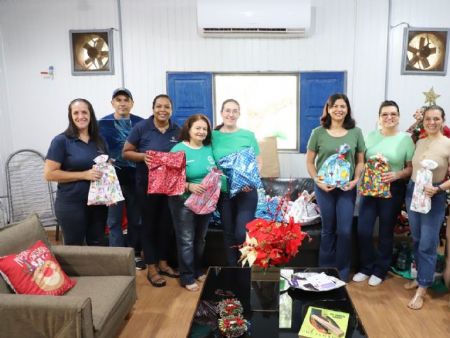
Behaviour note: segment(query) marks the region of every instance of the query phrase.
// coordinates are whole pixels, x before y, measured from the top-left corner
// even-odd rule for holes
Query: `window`
[[[230,98],[236,99],[240,103],[241,111],[239,122],[240,127],[253,131],[258,139],[270,136],[278,136],[278,150],[297,151],[299,136],[298,109],[299,105],[298,90],[298,73],[264,73],[227,74],[215,73],[214,78],[214,100],[215,104],[214,117],[216,124],[220,124],[222,120],[220,112],[223,101]]]
[[[242,112],[239,125],[247,129],[254,131],[258,138],[273,135],[278,136],[278,149],[306,153],[307,143],[312,130],[319,125],[319,120],[325,103],[329,95],[336,93],[345,93],[346,81],[346,73],[342,71],[330,72],[315,72],[285,73],[223,73],[201,72],[167,72],[167,91],[173,101],[173,120],[181,126],[187,117],[195,113],[201,113],[206,115],[214,125],[221,123],[220,111],[222,102],[226,99],[233,98],[240,102]]]

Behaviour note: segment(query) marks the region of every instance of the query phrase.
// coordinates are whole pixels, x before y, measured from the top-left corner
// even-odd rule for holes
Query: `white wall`
[[[12,137],[10,120],[9,115],[8,93],[8,89],[6,85],[6,68],[5,64],[4,51],[5,47],[3,41],[3,37],[0,29],[0,176],[1,178],[5,177],[4,168],[4,164],[12,148]],[[6,188],[4,179],[0,179],[0,196],[6,195]],[[0,203],[5,202],[0,199]]]
[[[8,95],[8,112],[12,133],[12,150],[24,148],[33,148],[45,153],[52,137],[64,130],[67,125],[67,107],[69,102],[76,97],[84,97],[92,101],[99,114],[103,115],[108,106],[105,100],[110,99],[112,89],[120,84],[119,76],[71,76],[69,34],[69,29],[109,28],[117,25],[117,14],[114,1],[108,0],[85,1],[55,0],[36,1],[32,0],[6,1],[0,2],[0,30],[3,37],[6,74],[5,84]],[[53,80],[43,78],[39,72],[47,70],[50,65],[54,65],[55,75]]]
[[[391,33],[389,63],[390,67],[388,85],[388,96],[398,100],[403,115],[410,115],[419,107],[425,104],[425,96],[422,94],[434,86],[434,91],[441,95],[437,100],[437,104],[441,105],[447,113],[447,124],[450,124],[450,75],[449,60],[447,60],[447,76],[401,75],[401,66],[404,24],[391,29]],[[406,22],[413,27],[450,28],[450,2],[443,0],[412,1],[402,0],[393,0],[391,25],[394,26],[402,22]],[[406,128],[408,119],[402,118],[402,126]],[[450,50],[450,46],[447,46],[448,49],[447,54]]]
[[[144,117],[150,114],[153,96],[166,91],[166,71],[283,71],[332,70],[347,71],[347,90],[358,125],[366,132],[374,128],[379,103],[384,100],[389,1],[353,0],[312,0],[314,11],[314,25],[311,37],[304,39],[207,39],[197,36],[195,0],[121,0],[124,62],[124,81],[135,97],[135,113]],[[110,99],[112,90],[121,85],[118,31],[114,33],[116,75],[71,77],[69,41],[69,29],[92,29],[119,28],[117,0],[40,0],[1,0],[0,5],[0,35],[3,39],[4,67],[7,71],[0,73],[0,89],[5,88],[7,103],[0,102],[1,112],[9,117],[10,128],[0,125],[0,132],[12,132],[8,151],[29,147],[45,152],[52,137],[63,130],[67,124],[67,103],[75,97],[84,97],[91,100],[99,118],[110,112]],[[412,120],[408,114],[423,103],[423,92],[433,85],[438,93],[445,94],[439,102],[445,107],[450,106],[443,89],[449,87],[449,77],[413,76],[400,76],[400,63],[402,43],[402,28],[391,29],[389,87],[388,97],[399,102],[402,112],[402,124],[406,126]],[[444,16],[450,9],[450,3],[444,0],[433,0],[422,5],[420,0],[392,0],[392,23],[407,21],[414,25],[448,27],[450,18]],[[282,176],[306,176],[303,155],[280,154]],[[42,79],[39,73],[50,65],[55,66],[55,79]],[[440,10],[427,12],[424,7],[429,3]]]

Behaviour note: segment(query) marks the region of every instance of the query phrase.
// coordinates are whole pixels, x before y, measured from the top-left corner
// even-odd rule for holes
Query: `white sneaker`
[[[374,275],[371,275],[369,279],[368,284],[371,286],[377,286],[381,284],[383,280],[378,277]]]
[[[356,282],[360,282],[364,281],[369,278],[369,276],[363,273],[359,272],[357,273],[353,276],[352,280]]]

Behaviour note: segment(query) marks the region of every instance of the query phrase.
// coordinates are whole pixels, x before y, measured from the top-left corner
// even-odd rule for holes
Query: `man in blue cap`
[[[142,120],[142,118],[131,113],[134,103],[132,94],[127,88],[118,88],[113,92],[111,104],[115,112],[102,118],[99,122],[99,128],[101,134],[108,144],[110,156],[113,161],[125,200],[109,207],[107,223],[109,227],[109,240],[110,246],[121,247],[126,246],[125,240],[122,230],[122,224],[123,214],[125,207],[128,223],[127,244],[135,249],[135,255],[136,269],[143,270],[146,266],[141,257],[140,226],[140,208],[136,197],[135,178],[136,167],[134,162],[123,159],[122,154],[123,146],[131,130],[136,123]]]

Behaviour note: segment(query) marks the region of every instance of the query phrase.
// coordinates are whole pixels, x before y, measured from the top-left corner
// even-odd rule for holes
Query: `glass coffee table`
[[[244,311],[243,315],[250,323],[248,332],[241,337],[257,338],[288,337],[297,338],[300,328],[309,306],[313,306],[338,311],[350,313],[348,326],[345,337],[350,338],[368,337],[345,287],[325,292],[319,292],[305,291],[291,288],[279,291],[279,281],[275,288],[276,296],[271,295],[270,288],[258,293],[259,299],[255,310],[255,291],[251,286],[251,269],[235,267],[210,267],[191,325],[188,337],[198,338],[203,337],[214,338],[223,337],[217,328],[217,316],[214,312],[215,307],[218,302],[227,298],[238,298],[242,304]],[[302,271],[315,272],[324,272],[329,275],[338,276],[336,269],[318,268],[286,268],[298,272]],[[274,302],[278,303],[274,310]]]

